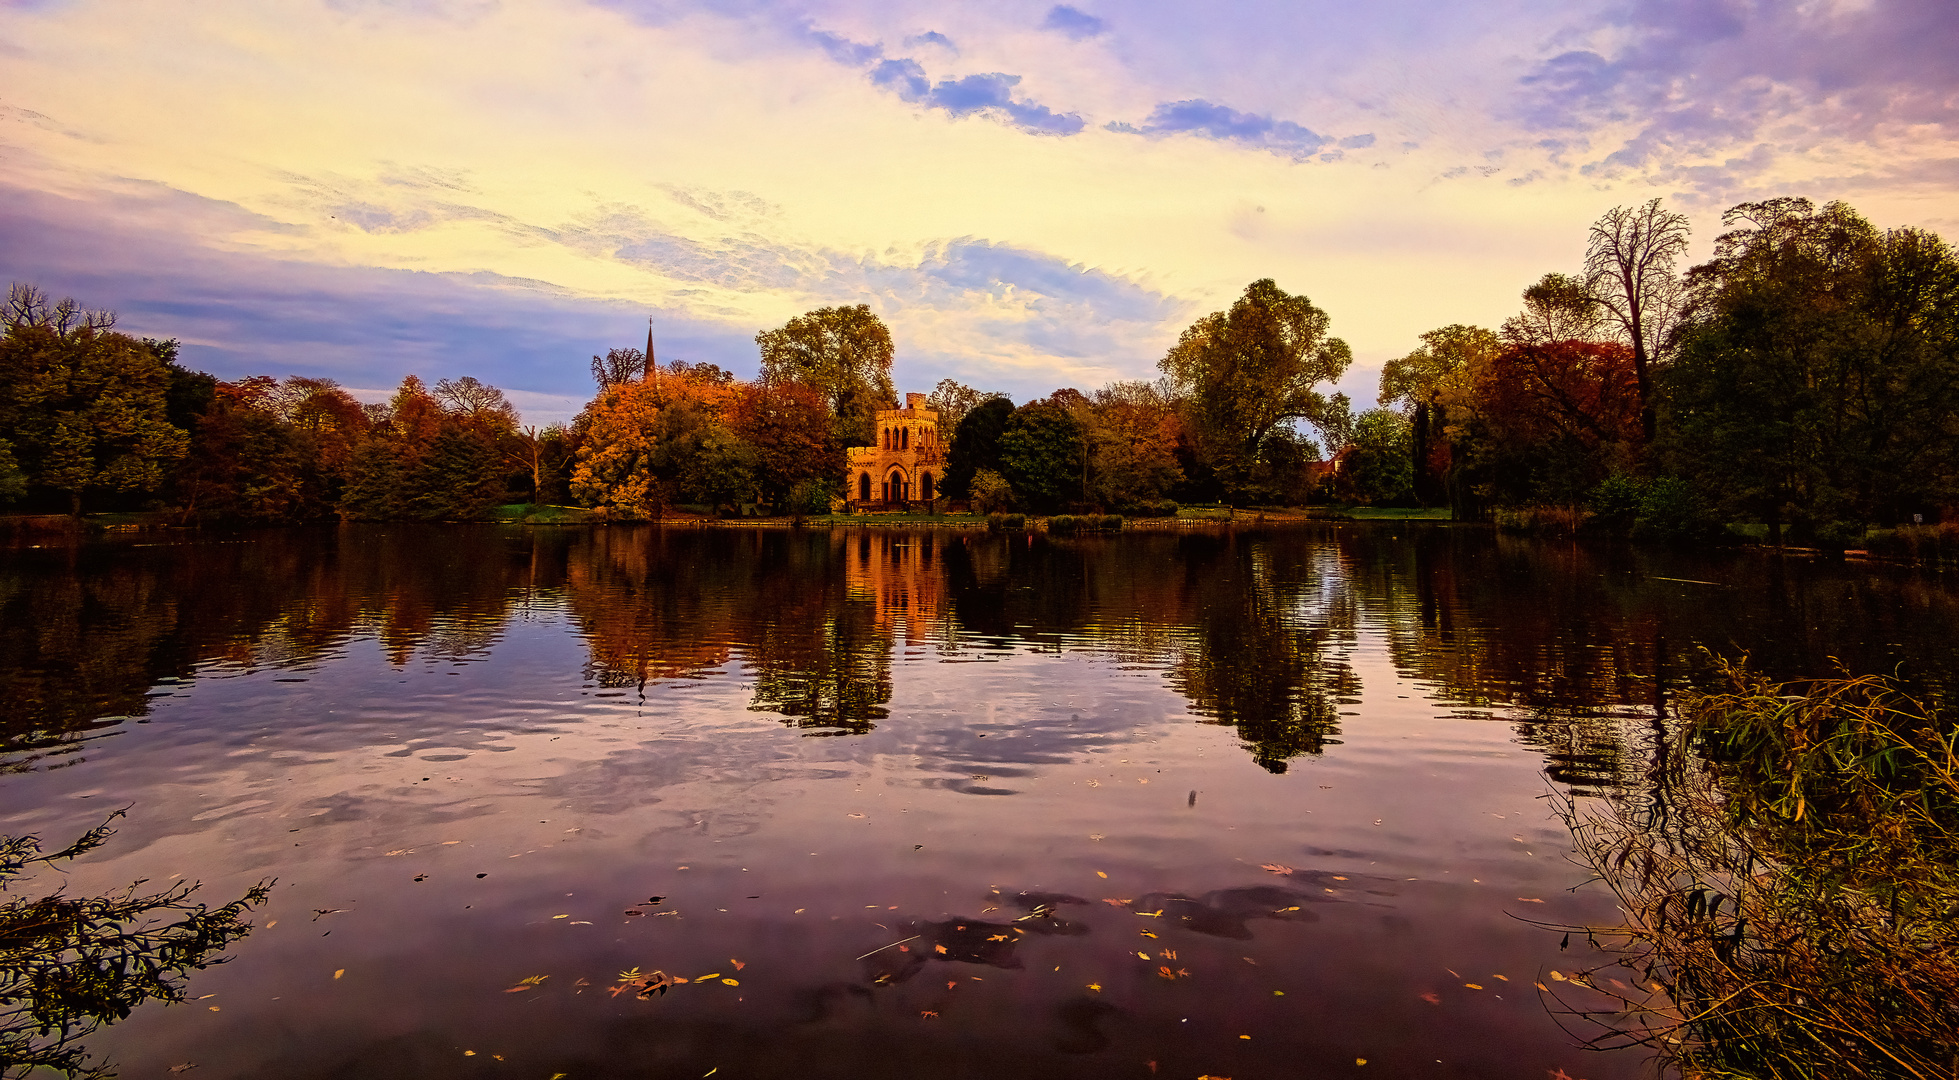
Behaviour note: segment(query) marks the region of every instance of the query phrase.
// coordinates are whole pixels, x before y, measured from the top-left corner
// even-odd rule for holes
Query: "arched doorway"
[[[906,481],[902,472],[894,469],[889,475],[887,483],[887,501],[893,502],[906,500],[908,496]]]
[[[860,474],[858,486],[858,501],[863,502],[869,502],[871,498],[871,479],[867,471]]]
[[[921,475],[920,482],[921,499],[929,501],[935,498],[934,478],[930,472],[926,472]]]

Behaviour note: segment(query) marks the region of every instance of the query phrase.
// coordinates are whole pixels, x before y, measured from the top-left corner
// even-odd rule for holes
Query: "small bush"
[[[1014,493],[1010,484],[999,473],[981,468],[975,475],[970,485],[970,500],[974,510],[981,512],[998,513],[1010,510],[1014,507]]]
[[[1025,515],[1019,513],[1005,514],[996,512],[988,515],[987,524],[989,532],[997,532],[1021,530],[1025,528]]]
[[[1701,542],[1717,539],[1724,535],[1725,529],[1689,481],[1673,477],[1661,477],[1650,482],[1641,500],[1632,535],[1636,539],[1674,543]]]
[[[1959,521],[1925,525],[1903,525],[1894,529],[1872,530],[1865,537],[1865,547],[1872,555],[1918,563],[1959,562]]]
[[[1178,516],[1179,504],[1173,500],[1166,500],[1134,503],[1126,505],[1121,508],[1128,516],[1139,518],[1157,518]]]
[[[1082,519],[1066,514],[1053,516],[1048,519],[1048,529],[1050,533],[1061,534],[1071,534],[1079,531],[1083,523]]]
[[[1111,514],[1101,517],[1099,527],[1105,531],[1120,531],[1124,525],[1124,520],[1121,515]]]

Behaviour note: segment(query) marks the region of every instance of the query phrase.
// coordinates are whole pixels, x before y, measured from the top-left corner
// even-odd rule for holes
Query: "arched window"
[[[921,498],[927,501],[935,499],[934,478],[930,472],[926,472],[921,475],[920,484]]]
[[[867,471],[860,474],[858,486],[858,501],[867,502],[871,500],[871,479]]]
[[[888,501],[902,501],[908,497],[905,480],[902,472],[895,470],[889,475],[888,486],[889,492]]]
[[[881,432],[882,438],[882,449],[887,450],[891,450],[891,433],[889,429],[885,429]]]
[[[910,441],[909,437],[910,431],[909,427],[901,430],[901,449],[908,450]]]

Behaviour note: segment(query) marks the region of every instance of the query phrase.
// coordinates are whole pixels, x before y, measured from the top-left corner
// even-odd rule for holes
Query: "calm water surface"
[[[0,831],[64,840],[127,804],[117,837],[67,875],[71,891],[110,890],[136,878],[201,880],[214,903],[275,877],[275,895],[229,963],[193,976],[190,1005],[144,1007],[92,1043],[128,1077],[265,1077],[1217,1077],[1634,1077],[1649,1072],[1639,1055],[1588,1053],[1558,1023],[1533,983],[1597,959],[1541,925],[1611,921],[1610,895],[1587,884],[1548,795],[1638,801],[1654,743],[1656,697],[1706,670],[1702,646],[1787,674],[1900,670],[1934,696],[1952,684],[1959,605],[1938,577],[1746,556],[1694,557],[1516,541],[1469,529],[1368,526],[1062,540],[944,532],[574,531],[376,526],[0,552],[0,698],[9,750],[0,779]],[[661,997],[618,989],[631,968],[689,979]]]

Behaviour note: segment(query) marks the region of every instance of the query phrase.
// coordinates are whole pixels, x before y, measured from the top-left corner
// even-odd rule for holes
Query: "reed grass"
[[[1582,1026],[1596,1048],[1650,1046],[1671,1073],[1688,1079],[1959,1078],[1959,761],[1952,724],[1886,678],[1848,676],[1778,684],[1741,663],[1716,662],[1725,688],[1677,699],[1677,741],[1649,801],[1599,810],[1563,807],[1581,858],[1617,894],[1627,918],[1618,926],[1582,928],[1629,980],[1602,969],[1575,973],[1553,993],[1559,1015]]]

